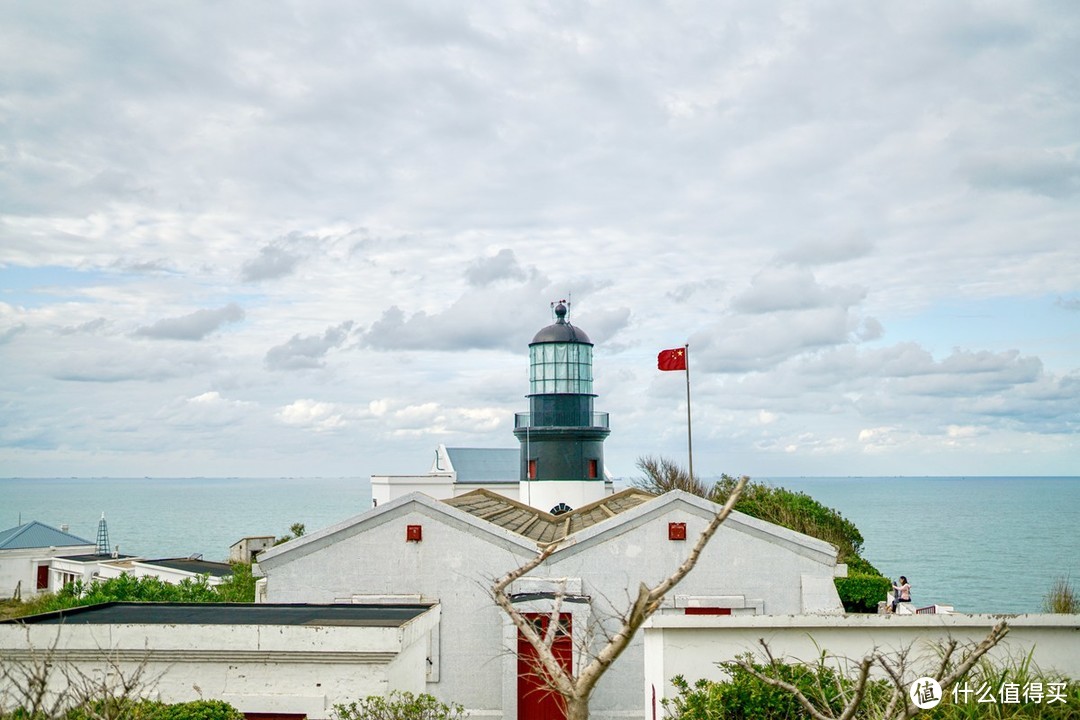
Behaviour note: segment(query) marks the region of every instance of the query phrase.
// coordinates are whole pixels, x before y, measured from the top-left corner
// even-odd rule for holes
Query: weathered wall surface
[[[1080,678],[1080,615],[924,615],[902,616],[890,615],[804,616],[746,617],[657,616],[648,622],[644,635],[644,667],[647,704],[655,687],[658,700],[675,694],[669,679],[681,674],[691,683],[698,678],[721,679],[725,676],[716,664],[749,652],[761,657],[760,638],[765,640],[775,656],[812,661],[824,651],[833,656],[853,658],[856,662],[876,648],[886,654],[912,647],[912,658],[923,663],[912,670],[920,674],[936,662],[935,646],[951,637],[964,643],[979,643],[996,623],[1005,619],[1010,629],[1006,637],[989,655],[995,659],[1021,658],[1031,651],[1035,662],[1042,670],[1054,670],[1072,678]]]
[[[426,690],[443,700],[462,703],[474,717],[517,717],[516,632],[488,594],[493,580],[532,557],[537,549],[522,538],[453,509],[441,510],[427,499],[416,502],[401,500],[363,517],[314,534],[261,558],[269,602],[366,602],[402,599],[439,602],[442,610],[437,657],[432,658],[438,673]],[[678,567],[709,520],[709,508],[677,502],[634,510],[575,534],[530,578],[551,580],[514,590],[541,596],[521,601],[522,610],[549,613],[553,602],[541,595],[559,588],[559,579],[568,578],[568,592],[583,598],[562,608],[574,616],[575,660],[581,660],[588,631],[624,612],[642,579],[653,584]],[[740,515],[731,519],[711,541],[697,567],[668,599],[664,612],[683,614],[686,605],[725,607],[736,613],[803,613],[809,601],[815,610],[842,610],[831,581],[835,566],[835,549],[825,543]],[[623,654],[598,688],[593,713],[596,718],[639,716],[642,712],[643,645],[640,636]],[[804,589],[809,576],[833,592],[831,597],[809,597]],[[668,540],[668,522],[686,522],[687,541]],[[406,542],[406,526],[422,525],[422,542]]]
[[[260,625],[78,624],[0,625],[0,660],[7,665],[51,661],[59,666],[51,676],[53,692],[62,692],[65,684],[62,668],[71,666],[93,678],[113,664],[128,678],[143,664],[148,694],[169,703],[221,698],[244,712],[304,713],[313,719],[327,718],[333,706],[392,689],[423,690],[425,679],[424,655],[426,635],[438,624],[438,609],[434,608],[401,627],[360,627]],[[15,699],[8,688],[0,688],[0,698]]]

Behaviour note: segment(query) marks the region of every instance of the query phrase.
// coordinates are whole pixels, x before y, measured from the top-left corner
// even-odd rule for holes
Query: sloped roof
[[[484,489],[479,489],[458,497],[442,501],[446,504],[541,544],[555,542],[651,500],[657,497],[639,489],[629,489],[569,512],[556,516]]]
[[[0,532],[0,550],[9,549],[25,549],[57,547],[94,546],[95,543],[36,521],[31,522]]]
[[[445,450],[457,475],[457,482],[472,483],[497,482],[515,482],[519,480],[520,472],[520,449],[486,448],[449,448]]]

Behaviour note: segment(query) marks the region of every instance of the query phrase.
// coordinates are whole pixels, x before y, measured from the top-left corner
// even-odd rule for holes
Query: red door
[[[546,674],[539,662],[537,652],[519,630],[518,635],[518,720],[565,720],[566,716],[563,700],[546,682]],[[562,613],[552,649],[560,664],[567,672],[571,671],[573,650],[571,616]],[[526,613],[525,617],[532,623],[537,632],[543,636],[551,619],[549,614]]]
[[[37,567],[36,586],[36,590],[47,590],[49,585],[49,577],[50,567],[46,565],[40,565]]]

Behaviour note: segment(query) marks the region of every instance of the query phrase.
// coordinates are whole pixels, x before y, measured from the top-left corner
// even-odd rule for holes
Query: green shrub
[[[466,717],[463,706],[455,704],[448,705],[440,702],[429,694],[414,695],[409,692],[403,692],[394,690],[388,697],[370,696],[357,702],[335,705],[331,716],[337,720],[462,720]]]
[[[0,712],[0,720],[244,720],[244,714],[226,702],[215,700],[203,700],[172,704],[149,700],[137,700],[127,697],[117,697],[104,700],[98,700],[71,708],[59,718],[51,718],[43,713],[31,713],[22,708],[18,708],[6,714]]]
[[[976,696],[958,693],[958,702],[954,702],[952,692],[946,688],[941,702],[936,708],[920,711],[916,717],[927,720],[976,720],[984,718],[998,718],[1002,720],[1078,720],[1080,716],[1080,683],[1037,668],[1029,656],[991,660],[984,656],[957,684],[957,690],[989,688],[996,701],[979,703]],[[662,701],[671,720],[809,720],[811,716],[792,694],[762,681],[737,664],[726,662],[719,664],[731,677],[724,681],[697,680],[692,686],[680,675],[671,680],[678,694]],[[759,664],[744,656],[758,672],[793,684],[825,715],[838,716],[844,704],[840,693],[850,694],[854,686],[852,678],[832,669],[823,654],[816,664],[777,662]],[[852,720],[875,720],[882,718],[893,688],[889,680],[869,680],[866,695]],[[1022,692],[1018,703],[1003,703],[998,699],[1003,683],[1022,687],[1040,683],[1045,693],[1040,701],[1024,701]],[[1064,700],[1048,701],[1050,685],[1055,683]]]
[[[824,505],[805,493],[792,491],[749,480],[733,509],[756,518],[770,522],[831,543],[838,548],[838,561],[847,564],[851,573],[865,575],[882,575],[875,567],[861,556],[864,539],[856,526],[837,511]],[[721,504],[725,502],[738,483],[738,479],[725,474],[711,486],[696,477],[691,478],[686,470],[668,458],[646,456],[638,459],[637,466],[645,475],[633,481],[634,486],[659,495],[676,488]]]
[[[884,601],[891,588],[890,580],[880,576],[853,574],[846,577],[833,579],[845,611],[851,613],[876,613],[879,601]]]
[[[730,675],[729,681],[719,682],[700,679],[691,687],[682,676],[673,677],[672,683],[678,691],[677,697],[662,701],[671,718],[679,720],[812,720],[811,716],[793,694],[764,682],[736,663],[726,662],[718,664]],[[776,661],[766,665],[752,663],[756,670],[795,685],[813,702],[818,710],[836,716],[843,710],[844,702],[841,691],[850,692],[853,682],[821,663],[817,665],[791,664]],[[884,693],[886,687],[879,681],[871,687],[873,693]],[[857,714],[855,718],[865,718],[866,714]]]
[[[249,564],[237,563],[232,566],[233,575],[218,586],[210,586],[206,575],[184,580],[177,584],[172,584],[151,576],[135,577],[125,573],[116,578],[95,581],[88,584],[78,581],[66,585],[57,592],[45,594],[15,605],[9,605],[4,608],[6,617],[19,617],[108,602],[165,602],[186,603],[255,602],[255,581]]]

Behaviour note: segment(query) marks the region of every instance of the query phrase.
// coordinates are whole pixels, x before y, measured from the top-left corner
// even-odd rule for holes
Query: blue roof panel
[[[520,478],[520,449],[484,448],[447,448],[446,451],[457,474],[457,482],[475,483],[496,482],[517,482]]]
[[[59,547],[94,546],[95,543],[36,521],[28,523],[0,532],[0,550],[7,549],[25,549]]]

